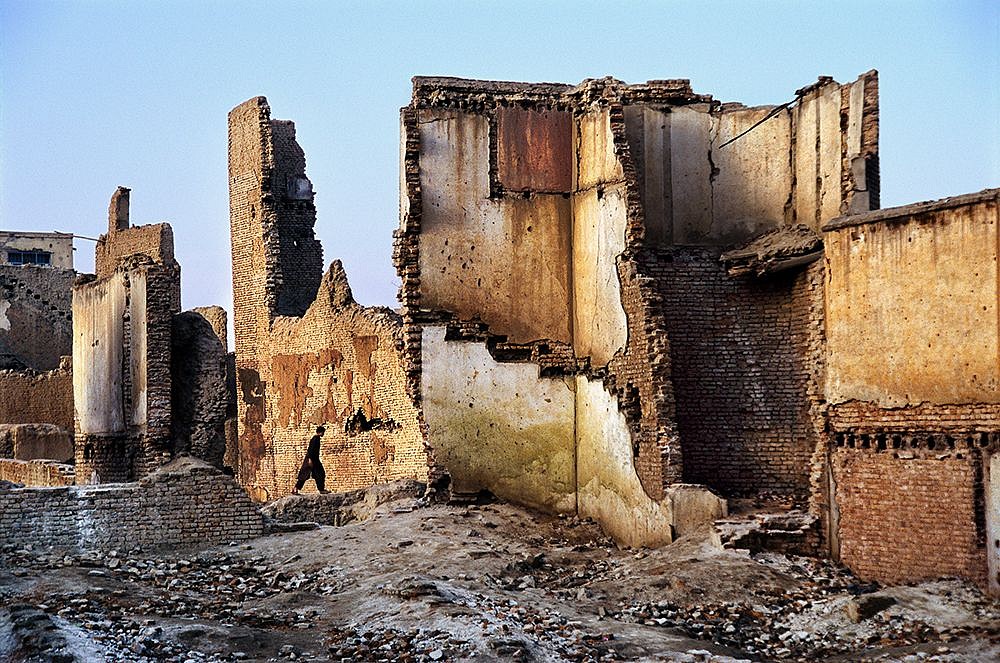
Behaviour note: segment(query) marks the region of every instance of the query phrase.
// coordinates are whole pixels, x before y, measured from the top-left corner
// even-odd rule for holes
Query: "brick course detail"
[[[977,452],[934,453],[879,451],[875,448],[863,449],[843,447],[832,452],[832,464],[839,518],[840,560],[861,577],[888,583],[923,580],[949,575],[960,576],[985,585],[986,555],[979,533],[976,492],[981,489],[982,462]]]
[[[204,547],[249,539],[261,535],[263,528],[262,517],[244,491],[231,479],[212,467],[195,459],[183,458],[172,462],[137,483],[55,488],[28,488],[0,490],[0,545],[31,543],[75,552],[97,550],[126,550],[186,547]]]

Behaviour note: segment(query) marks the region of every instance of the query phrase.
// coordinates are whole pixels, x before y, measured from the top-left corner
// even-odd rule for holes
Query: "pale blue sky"
[[[60,230],[95,236],[105,231],[108,199],[118,184],[132,188],[132,223],[171,222],[183,271],[183,305],[231,304],[226,162],[226,112],[253,95],[267,95],[275,118],[295,120],[317,196],[318,224],[326,261],[343,258],[356,296],[362,303],[395,306],[396,279],[391,263],[391,235],[398,222],[398,108],[408,103],[412,75],[448,75],[491,79],[568,82],[609,75],[631,82],[657,78],[690,78],[696,91],[752,105],[783,102],[822,73],[844,82],[873,67],[880,71],[882,204],[889,206],[1000,186],[1000,2],[421,2],[61,2],[0,0],[0,228],[30,230]],[[93,243],[77,240],[76,263],[81,271],[93,269]]]

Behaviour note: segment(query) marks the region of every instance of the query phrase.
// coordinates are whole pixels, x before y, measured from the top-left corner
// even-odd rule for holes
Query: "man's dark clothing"
[[[305,483],[310,477],[315,480],[318,490],[322,492],[325,490],[325,481],[326,473],[319,456],[321,436],[315,434],[310,441],[299,471],[295,488],[296,491],[301,490]]]

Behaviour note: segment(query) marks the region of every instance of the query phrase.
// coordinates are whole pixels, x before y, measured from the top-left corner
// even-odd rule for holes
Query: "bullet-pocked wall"
[[[634,545],[663,543],[673,538],[677,517],[667,486],[680,472],[669,387],[654,377],[669,361],[665,338],[652,338],[657,321],[653,283],[641,275],[635,259],[644,233],[637,174],[627,143],[623,108],[628,99],[666,103],[694,98],[686,82],[631,87],[609,79],[571,86],[416,78],[412,104],[403,110],[402,224],[397,234],[395,260],[401,277],[411,390],[422,407],[439,471],[449,473],[454,492],[473,493],[483,488],[512,500],[557,511],[576,511],[596,518],[621,541]],[[718,515],[725,507],[713,496],[703,516]]]
[[[888,582],[957,575],[1000,589],[1000,479],[989,469],[1000,448],[1000,317],[998,279],[1000,190],[995,190],[837,219],[825,227],[827,338],[826,390],[833,441],[828,452],[824,501],[833,552],[860,575]]]
[[[407,393],[406,376],[401,362],[402,322],[398,315],[385,308],[367,308],[356,304],[338,260],[323,274],[322,248],[312,232],[316,217],[313,187],[306,174],[304,150],[297,144],[293,122],[271,119],[266,99],[258,96],[234,108],[229,115],[230,213],[233,267],[238,436],[235,449],[228,450],[240,482],[259,501],[290,493],[308,442],[318,424],[326,427],[320,454],[327,470],[327,489],[350,490],[400,478],[428,479],[428,461],[420,415]]]

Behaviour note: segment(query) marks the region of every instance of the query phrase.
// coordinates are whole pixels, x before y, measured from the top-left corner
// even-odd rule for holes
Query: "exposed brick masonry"
[[[8,481],[29,486],[69,486],[75,484],[75,469],[73,465],[49,460],[20,460],[8,458],[0,458],[0,481]]]
[[[257,96],[232,110],[229,117],[229,160],[239,434],[236,450],[228,452],[240,480],[256,499],[270,499],[290,492],[309,438],[320,423],[328,428],[321,449],[331,490],[349,490],[404,477],[426,480],[428,460],[419,415],[407,393],[400,354],[403,343],[401,319],[388,309],[366,308],[355,304],[339,261],[322,275],[322,249],[314,236],[315,210],[312,187],[305,173],[305,158],[291,122],[271,119],[266,99]]]
[[[806,269],[784,272],[762,279],[736,279],[728,277],[714,249],[678,248],[663,251],[649,270],[655,274],[662,296],[673,361],[672,377],[677,403],[677,422],[683,444],[685,481],[706,484],[731,496],[767,490],[805,498],[809,488],[809,462],[823,429],[822,407],[823,331],[822,262],[815,262]]]
[[[17,544],[27,540],[38,546],[50,546],[68,551],[101,550],[126,550],[208,546],[250,539],[261,534],[263,527],[261,515],[237,484],[214,468],[193,459],[179,459],[136,483],[58,488],[31,488],[0,490],[0,545]]]
[[[832,464],[839,518],[840,560],[861,576],[890,583],[935,578],[944,575],[960,576],[985,584],[986,558],[983,550],[981,522],[982,460],[977,450],[936,451],[920,450],[899,451],[881,450],[873,446],[867,449],[842,447],[832,453]]]

